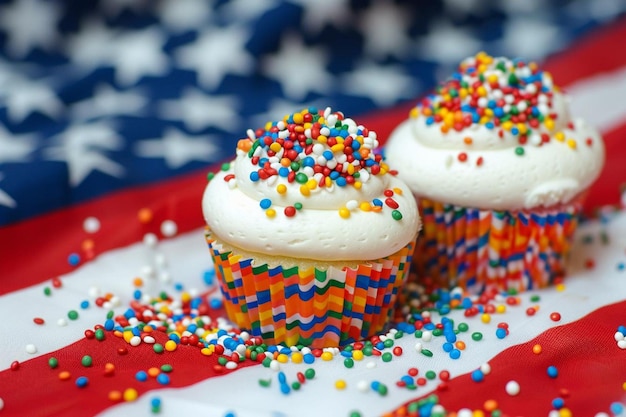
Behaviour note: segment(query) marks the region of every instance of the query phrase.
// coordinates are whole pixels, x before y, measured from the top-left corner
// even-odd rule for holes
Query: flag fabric
[[[455,415],[562,416],[608,416],[624,414],[626,405],[626,219],[622,194],[626,176],[626,55],[619,52],[626,35],[625,5],[618,1],[515,2],[307,1],[87,1],[0,0],[0,317],[0,415],[172,415],[186,411],[218,416],[361,415]],[[109,327],[112,319],[139,323],[149,309],[172,309],[181,318],[191,300],[201,300],[202,315],[223,338],[236,333],[225,321],[203,237],[200,200],[208,172],[227,160],[245,131],[307,106],[332,106],[377,131],[382,143],[418,98],[454,69],[459,60],[479,51],[538,60],[572,97],[572,113],[599,127],[605,139],[608,163],[587,197],[588,220],[579,229],[565,285],[479,304],[480,315],[461,310],[432,312],[432,324],[449,317],[458,326],[461,358],[451,358],[443,339],[399,323],[370,357],[330,351],[308,363],[278,351],[262,354],[275,360],[236,359],[234,351],[206,352],[188,340],[172,349],[165,332],[117,333]]]

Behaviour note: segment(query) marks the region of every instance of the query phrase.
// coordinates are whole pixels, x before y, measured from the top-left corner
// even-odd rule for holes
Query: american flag
[[[193,411],[219,416],[346,415],[358,410],[362,415],[409,414],[414,401],[436,392],[440,404],[450,411],[485,409],[487,400],[494,400],[505,415],[567,415],[565,409],[576,415],[619,415],[626,404],[625,353],[614,336],[626,323],[625,214],[599,207],[620,205],[620,188],[626,181],[626,55],[620,51],[626,32],[624,1],[476,1],[308,0],[159,1],[125,0],[88,1],[2,0],[0,6],[0,325],[0,415],[150,415],[158,398],[162,415]],[[215,302],[214,316],[221,312],[203,239],[200,200],[208,172],[229,158],[246,130],[308,106],[331,106],[373,129],[384,139],[407,115],[415,100],[448,75],[463,58],[479,51],[540,61],[572,98],[572,113],[601,128],[607,147],[607,166],[589,194],[588,211],[598,216],[581,226],[565,290],[552,289],[522,295],[522,306],[509,306],[499,321],[507,323],[510,333],[504,340],[495,337],[496,322],[484,323],[454,310],[449,316],[486,335],[480,344],[467,337],[467,353],[453,362],[433,339],[431,359],[415,352],[415,336],[397,339],[405,352],[388,363],[368,359],[347,370],[342,359],[315,362],[316,377],[288,395],[281,394],[274,370],[246,361],[233,370],[219,369],[217,355],[205,357],[189,347],[158,355],[145,343],[120,356],[127,343],[111,335],[101,342],[85,335],[105,322],[109,307],[121,315],[132,302],[137,277],[145,282],[144,292],[198,293]],[[174,368],[167,384],[139,380],[136,373],[167,364]],[[413,367],[426,382],[413,391],[396,384]],[[309,366],[283,363],[281,370],[291,382]],[[492,369],[479,383],[473,373],[487,362]],[[519,383],[520,393],[514,396],[504,388],[512,381]],[[386,396],[372,388],[374,381],[389,387]],[[545,376],[549,365],[558,368],[558,377]],[[84,355],[93,358],[92,367],[81,364]],[[559,311],[561,321],[550,320],[550,313]],[[336,389],[338,379],[347,383],[344,390]],[[54,369],[48,362],[52,356],[60,362]],[[259,381],[273,381],[271,387],[259,387]],[[131,392],[126,400],[110,395]],[[532,353],[535,345],[544,346],[541,354]],[[525,309],[541,306],[532,317]],[[448,371],[450,380],[441,380],[441,371]],[[425,378],[427,370],[435,372],[435,379]],[[107,374],[107,362],[117,369]],[[79,377],[90,380],[81,388]]]

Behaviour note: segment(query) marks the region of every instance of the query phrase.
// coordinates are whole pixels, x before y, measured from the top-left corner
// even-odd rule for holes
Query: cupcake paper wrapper
[[[392,315],[398,292],[406,278],[415,245],[414,241],[388,257],[340,269],[332,266],[327,269],[273,266],[266,264],[256,265],[253,259],[238,255],[233,251],[225,251],[215,241],[207,228],[206,238],[219,280],[226,311],[230,319],[241,328],[247,330],[253,335],[262,337],[265,343],[293,345],[301,344],[317,348],[343,345],[366,338],[382,331]]]
[[[566,262],[582,205],[580,200],[567,205],[534,211],[501,211],[467,208],[419,198],[418,203],[423,222],[423,228],[418,239],[416,251],[413,261],[417,279],[431,278],[436,286],[449,287],[459,286],[477,294],[493,289],[504,291],[514,290],[519,291],[544,287],[554,283],[555,279],[564,275]]]

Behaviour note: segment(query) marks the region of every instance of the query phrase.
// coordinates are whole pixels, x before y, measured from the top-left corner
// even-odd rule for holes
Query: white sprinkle
[[[520,388],[519,383],[513,380],[510,380],[506,385],[505,389],[507,393],[511,396],[515,396],[519,394],[520,390]]]
[[[59,327],[63,327],[67,326],[68,323],[66,319],[62,318],[60,318],[59,320],[58,318],[57,324]]]
[[[137,346],[141,344],[141,338],[138,336],[134,336],[130,338],[129,343],[132,346]]]
[[[532,133],[529,138],[529,140],[532,145],[539,146],[542,144],[542,139],[540,135],[535,133]]]
[[[368,382],[364,380],[360,380],[357,384],[357,389],[362,392],[368,392],[369,390],[369,386]]]
[[[158,244],[158,239],[156,235],[152,233],[146,233],[143,238],[143,242],[146,246],[150,247],[154,247]]]
[[[229,361],[225,364],[225,368],[231,370],[236,369],[238,366],[239,365],[235,362],[233,361]]]
[[[35,354],[37,351],[37,349],[35,345],[33,344],[27,344],[25,348],[26,352],[30,354]]]
[[[423,348],[422,344],[419,342],[418,341],[415,345],[415,351],[419,353],[421,353],[421,352]]]
[[[143,338],[143,342],[149,344],[154,344],[156,341],[154,337],[150,336],[146,336]]]
[[[473,410],[471,410],[467,408],[461,408],[457,413],[457,417],[471,417],[474,415],[472,411]]]
[[[375,367],[377,366],[375,362],[371,361],[370,361],[366,363],[366,368],[371,369],[377,368]]]
[[[614,335],[615,340],[619,342],[620,340],[624,340],[624,334],[618,331]]]
[[[626,340],[621,340],[617,342],[617,346],[621,349],[626,349]]]
[[[164,236],[169,237],[176,235],[177,231],[177,226],[175,222],[171,220],[165,220],[161,225],[161,232]]]
[[[85,232],[89,233],[93,233],[97,232],[100,228],[101,225],[99,220],[95,217],[88,217],[84,220],[83,224],[83,228]]]
[[[246,132],[248,138],[255,141],[256,137],[255,133],[253,129],[248,129]]]
[[[480,366],[480,368],[481,372],[485,375],[488,375],[491,371],[491,366],[487,363],[485,363]]]
[[[280,363],[276,360],[272,360],[270,363],[269,368],[274,371],[279,371],[280,369]]]
[[[422,335],[421,339],[425,342],[428,342],[432,340],[432,332],[430,331],[424,331],[423,330]]]
[[[172,281],[171,276],[171,274],[167,271],[162,271],[160,274],[160,278],[161,282],[165,283],[169,283]]]
[[[144,265],[141,269],[141,270],[140,274],[145,277],[147,278],[151,278],[154,277],[155,273],[155,271],[153,267],[149,265]]]

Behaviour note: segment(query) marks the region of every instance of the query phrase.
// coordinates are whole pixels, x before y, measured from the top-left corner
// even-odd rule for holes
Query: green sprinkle
[[[113,318],[115,313],[113,312],[115,311],[111,310],[109,312],[108,310],[106,317],[107,319],[111,319]]]
[[[422,349],[421,352],[424,356],[430,357],[434,356],[433,355],[432,351],[431,351],[427,349]]]
[[[462,332],[466,332],[469,328],[468,324],[466,323],[459,323],[458,328],[459,331]]]
[[[402,213],[398,210],[393,210],[392,213],[392,218],[395,220],[401,220],[403,216],[402,217]]]
[[[386,348],[392,347],[394,344],[394,343],[393,339],[386,339],[383,343]]]
[[[153,349],[155,353],[163,353],[164,349],[163,345],[159,344],[160,343],[156,343],[153,345]]]
[[[293,162],[291,162],[290,167],[292,171],[298,171],[300,168],[300,163],[295,161]]]
[[[49,367],[53,369],[57,367],[58,365],[58,359],[54,357],[50,357],[52,358],[49,358],[48,363]]]
[[[361,413],[358,411],[352,411],[351,413],[350,411],[349,417],[362,417]]]
[[[45,287],[43,291],[46,296],[50,296],[52,293],[51,289],[49,288],[51,287]]]
[[[220,356],[218,359],[218,363],[223,366],[228,362],[228,359],[226,357]]]
[[[523,156],[525,152],[524,149],[525,148],[520,147],[516,147],[515,149],[515,153],[519,156]]]
[[[434,330],[433,328],[432,335],[438,337],[436,336],[441,336],[443,334],[443,330],[438,328],[435,328]]]
[[[103,329],[99,328],[95,331],[95,338],[99,341],[101,341],[105,339],[105,333]]]
[[[394,339],[399,339],[403,337],[404,335],[405,334],[401,331],[397,331],[394,335]]]
[[[436,378],[436,373],[434,371],[430,370],[425,373],[425,377],[430,380],[432,380]]]
[[[266,379],[268,380],[263,379],[259,379],[259,385],[263,387],[269,387],[271,384],[271,379]]]
[[[371,356],[372,354],[372,348],[371,344],[370,346],[365,345],[362,350],[364,355],[367,356]]]
[[[173,369],[173,367],[169,364],[163,364],[160,369],[161,369],[162,372],[166,373],[170,373]]]
[[[208,172],[207,175],[207,181],[211,181],[215,177],[215,173],[213,172]]]
[[[306,174],[302,173],[297,173],[294,180],[300,184],[305,184],[308,180],[308,178]]]
[[[294,208],[297,210],[301,210],[303,206],[302,203],[298,202],[294,203]]]
[[[222,164],[221,169],[222,171],[226,171],[230,169],[230,163],[228,162],[226,162]]]
[[[78,313],[76,310],[70,310],[67,314],[69,319],[71,320],[75,320],[78,319],[79,314]]]
[[[351,358],[346,358],[344,361],[344,366],[347,368],[353,368],[354,364],[354,360]]]
[[[85,367],[91,367],[93,363],[92,357],[88,355],[84,355],[81,360],[81,364]]]
[[[386,396],[388,392],[388,390],[387,386],[381,383],[380,383],[377,390],[380,395],[382,396]]]
[[[291,385],[292,389],[297,391],[298,390],[299,390],[301,386],[300,382],[296,381],[293,381]]]
[[[391,361],[393,357],[391,353],[390,352],[386,352],[382,354],[382,358],[383,362],[389,362]]]
[[[312,368],[308,368],[304,373],[306,379],[313,379],[315,376],[315,370]]]
[[[482,340],[483,336],[484,335],[480,332],[473,332],[471,336],[474,341],[478,341]]]
[[[530,299],[531,302],[536,302],[540,301],[540,296],[538,295],[532,295]]]
[[[423,334],[422,330],[416,330],[414,334],[415,338],[421,338]]]

